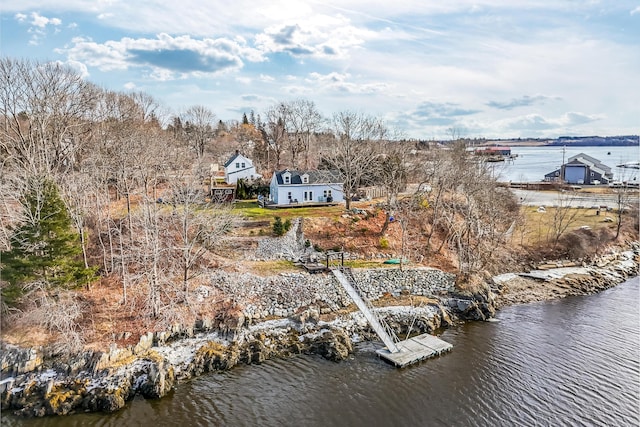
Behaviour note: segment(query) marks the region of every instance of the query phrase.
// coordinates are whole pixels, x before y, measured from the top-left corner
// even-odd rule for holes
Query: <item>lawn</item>
[[[514,232],[514,237],[519,240],[522,239],[522,243],[532,245],[545,242],[549,239],[553,239],[552,234],[552,229],[554,220],[555,208],[551,207],[546,209],[546,212],[538,212],[536,208],[528,207],[523,207],[524,222],[526,223]],[[596,229],[602,227],[615,227],[616,216],[615,212],[609,212],[601,211],[598,216],[595,209],[590,209],[570,208],[566,214],[564,222],[569,224],[565,232],[573,231],[582,227],[588,227],[592,229]],[[607,222],[604,218],[610,218],[614,222]]]
[[[335,206],[309,207],[286,208],[274,209],[268,209],[260,207],[254,199],[247,201],[239,201],[234,204],[233,211],[247,219],[259,221],[269,220],[270,221],[277,216],[284,220],[299,217],[318,217],[337,218],[344,213],[344,206],[339,205]]]

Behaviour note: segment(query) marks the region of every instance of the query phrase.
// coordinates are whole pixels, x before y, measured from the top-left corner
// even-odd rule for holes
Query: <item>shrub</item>
[[[282,222],[281,218],[277,216],[275,218],[274,216],[274,221],[272,229],[274,235],[278,236],[282,236],[285,232],[285,226]]]
[[[389,248],[389,242],[387,238],[386,237],[382,237],[381,239],[380,237],[379,245],[381,249],[385,249]]]
[[[286,219],[283,225],[284,229],[284,232],[288,232],[290,229],[292,225],[290,219]]]

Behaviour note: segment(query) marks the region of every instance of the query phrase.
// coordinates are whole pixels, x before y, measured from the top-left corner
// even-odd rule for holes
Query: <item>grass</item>
[[[299,272],[300,268],[295,266],[292,261],[282,260],[276,260],[274,261],[264,261],[244,262],[245,265],[250,265],[252,272],[259,275],[264,276],[276,275],[285,272]]]
[[[339,205],[335,206],[311,207],[268,209],[258,206],[256,201],[251,200],[249,201],[239,201],[235,203],[233,211],[243,216],[248,219],[255,220],[273,220],[274,217],[279,216],[284,220],[299,217],[319,217],[338,218],[344,211],[344,207]]]
[[[523,231],[521,226],[514,234],[516,239],[520,239],[524,231],[523,244],[533,245],[547,242],[547,236],[552,240],[552,227],[554,219],[555,208],[551,207],[546,209],[545,213],[537,212],[536,208],[528,207],[523,207],[523,214],[525,218],[525,225]],[[614,212],[609,212],[601,211],[600,215],[596,215],[595,209],[588,209],[572,208],[566,217],[568,218],[575,214],[565,232],[573,231],[582,227],[589,227],[592,229],[611,226],[615,224],[616,217]],[[612,218],[614,222],[605,222],[606,217]]]

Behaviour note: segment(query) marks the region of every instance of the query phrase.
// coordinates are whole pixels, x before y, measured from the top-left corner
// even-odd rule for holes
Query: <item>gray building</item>
[[[613,178],[613,174],[610,167],[606,166],[597,159],[582,153],[568,159],[567,163],[563,165],[558,169],[545,175],[544,181],[549,182],[561,182],[571,184],[585,185],[600,184],[608,184]]]

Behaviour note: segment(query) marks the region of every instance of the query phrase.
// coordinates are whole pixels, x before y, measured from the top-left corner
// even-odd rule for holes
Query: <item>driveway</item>
[[[581,193],[579,191],[570,192],[539,191],[516,189],[512,189],[513,192],[523,205],[530,206],[549,206],[559,205],[575,207],[588,208],[596,206],[606,206],[614,209],[617,205],[617,194],[611,194]],[[638,192],[626,196],[627,198],[638,197]]]

